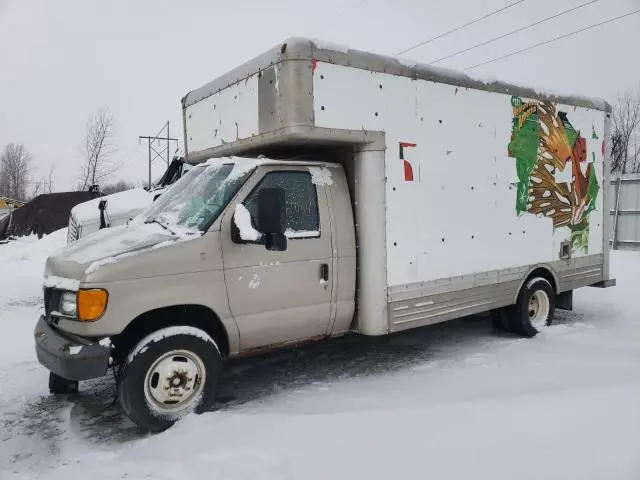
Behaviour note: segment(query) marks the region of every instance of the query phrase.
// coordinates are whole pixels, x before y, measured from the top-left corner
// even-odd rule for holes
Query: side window
[[[264,188],[283,188],[286,196],[286,237],[291,238],[311,238],[320,236],[318,209],[316,188],[312,181],[310,173],[293,171],[285,172],[274,172],[268,173],[244,201],[244,205],[250,213],[253,226],[257,231],[262,231],[258,221],[258,204],[259,192]]]

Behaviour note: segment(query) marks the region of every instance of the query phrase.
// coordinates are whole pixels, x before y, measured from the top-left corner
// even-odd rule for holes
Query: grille
[[[62,291],[54,289],[55,288],[45,287],[44,290],[44,295],[45,317],[49,318],[52,310],[58,310],[60,302],[60,298],[62,294]]]
[[[67,243],[72,243],[78,240],[79,234],[79,230],[77,222],[73,216],[70,216],[68,228],[68,232]]]

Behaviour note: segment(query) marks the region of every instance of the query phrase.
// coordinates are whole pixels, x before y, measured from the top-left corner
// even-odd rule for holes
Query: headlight
[[[104,313],[106,309],[108,298],[108,294],[106,290],[100,289],[82,289],[78,291],[77,298],[77,316],[78,320],[91,322],[100,319]]]
[[[63,315],[71,317],[75,317],[77,312],[77,308],[76,293],[72,292],[64,292],[61,298],[60,305],[60,310]]]

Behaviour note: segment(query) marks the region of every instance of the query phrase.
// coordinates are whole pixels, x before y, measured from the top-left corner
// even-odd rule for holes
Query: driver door
[[[327,336],[331,320],[333,287],[331,269],[333,261],[331,231],[326,193],[324,186],[314,184],[308,168],[288,167],[260,167],[255,174],[259,179],[245,196],[240,196],[236,203],[242,203],[250,213],[253,227],[259,231],[258,216],[258,203],[259,193],[262,188],[281,188],[285,191],[286,207],[287,247],[285,251],[268,251],[261,241],[237,243],[232,239],[231,230],[234,208],[228,210],[222,224],[222,243],[225,278],[228,292],[230,309],[240,329],[240,352],[259,347],[282,345]]]

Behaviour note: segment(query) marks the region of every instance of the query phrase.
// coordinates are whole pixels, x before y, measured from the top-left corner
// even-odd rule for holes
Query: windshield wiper
[[[162,222],[156,218],[152,218],[154,219],[149,219],[145,220],[145,224],[157,223],[159,225],[164,229],[168,231],[173,235],[176,235],[176,233],[168,227],[168,225]]]

